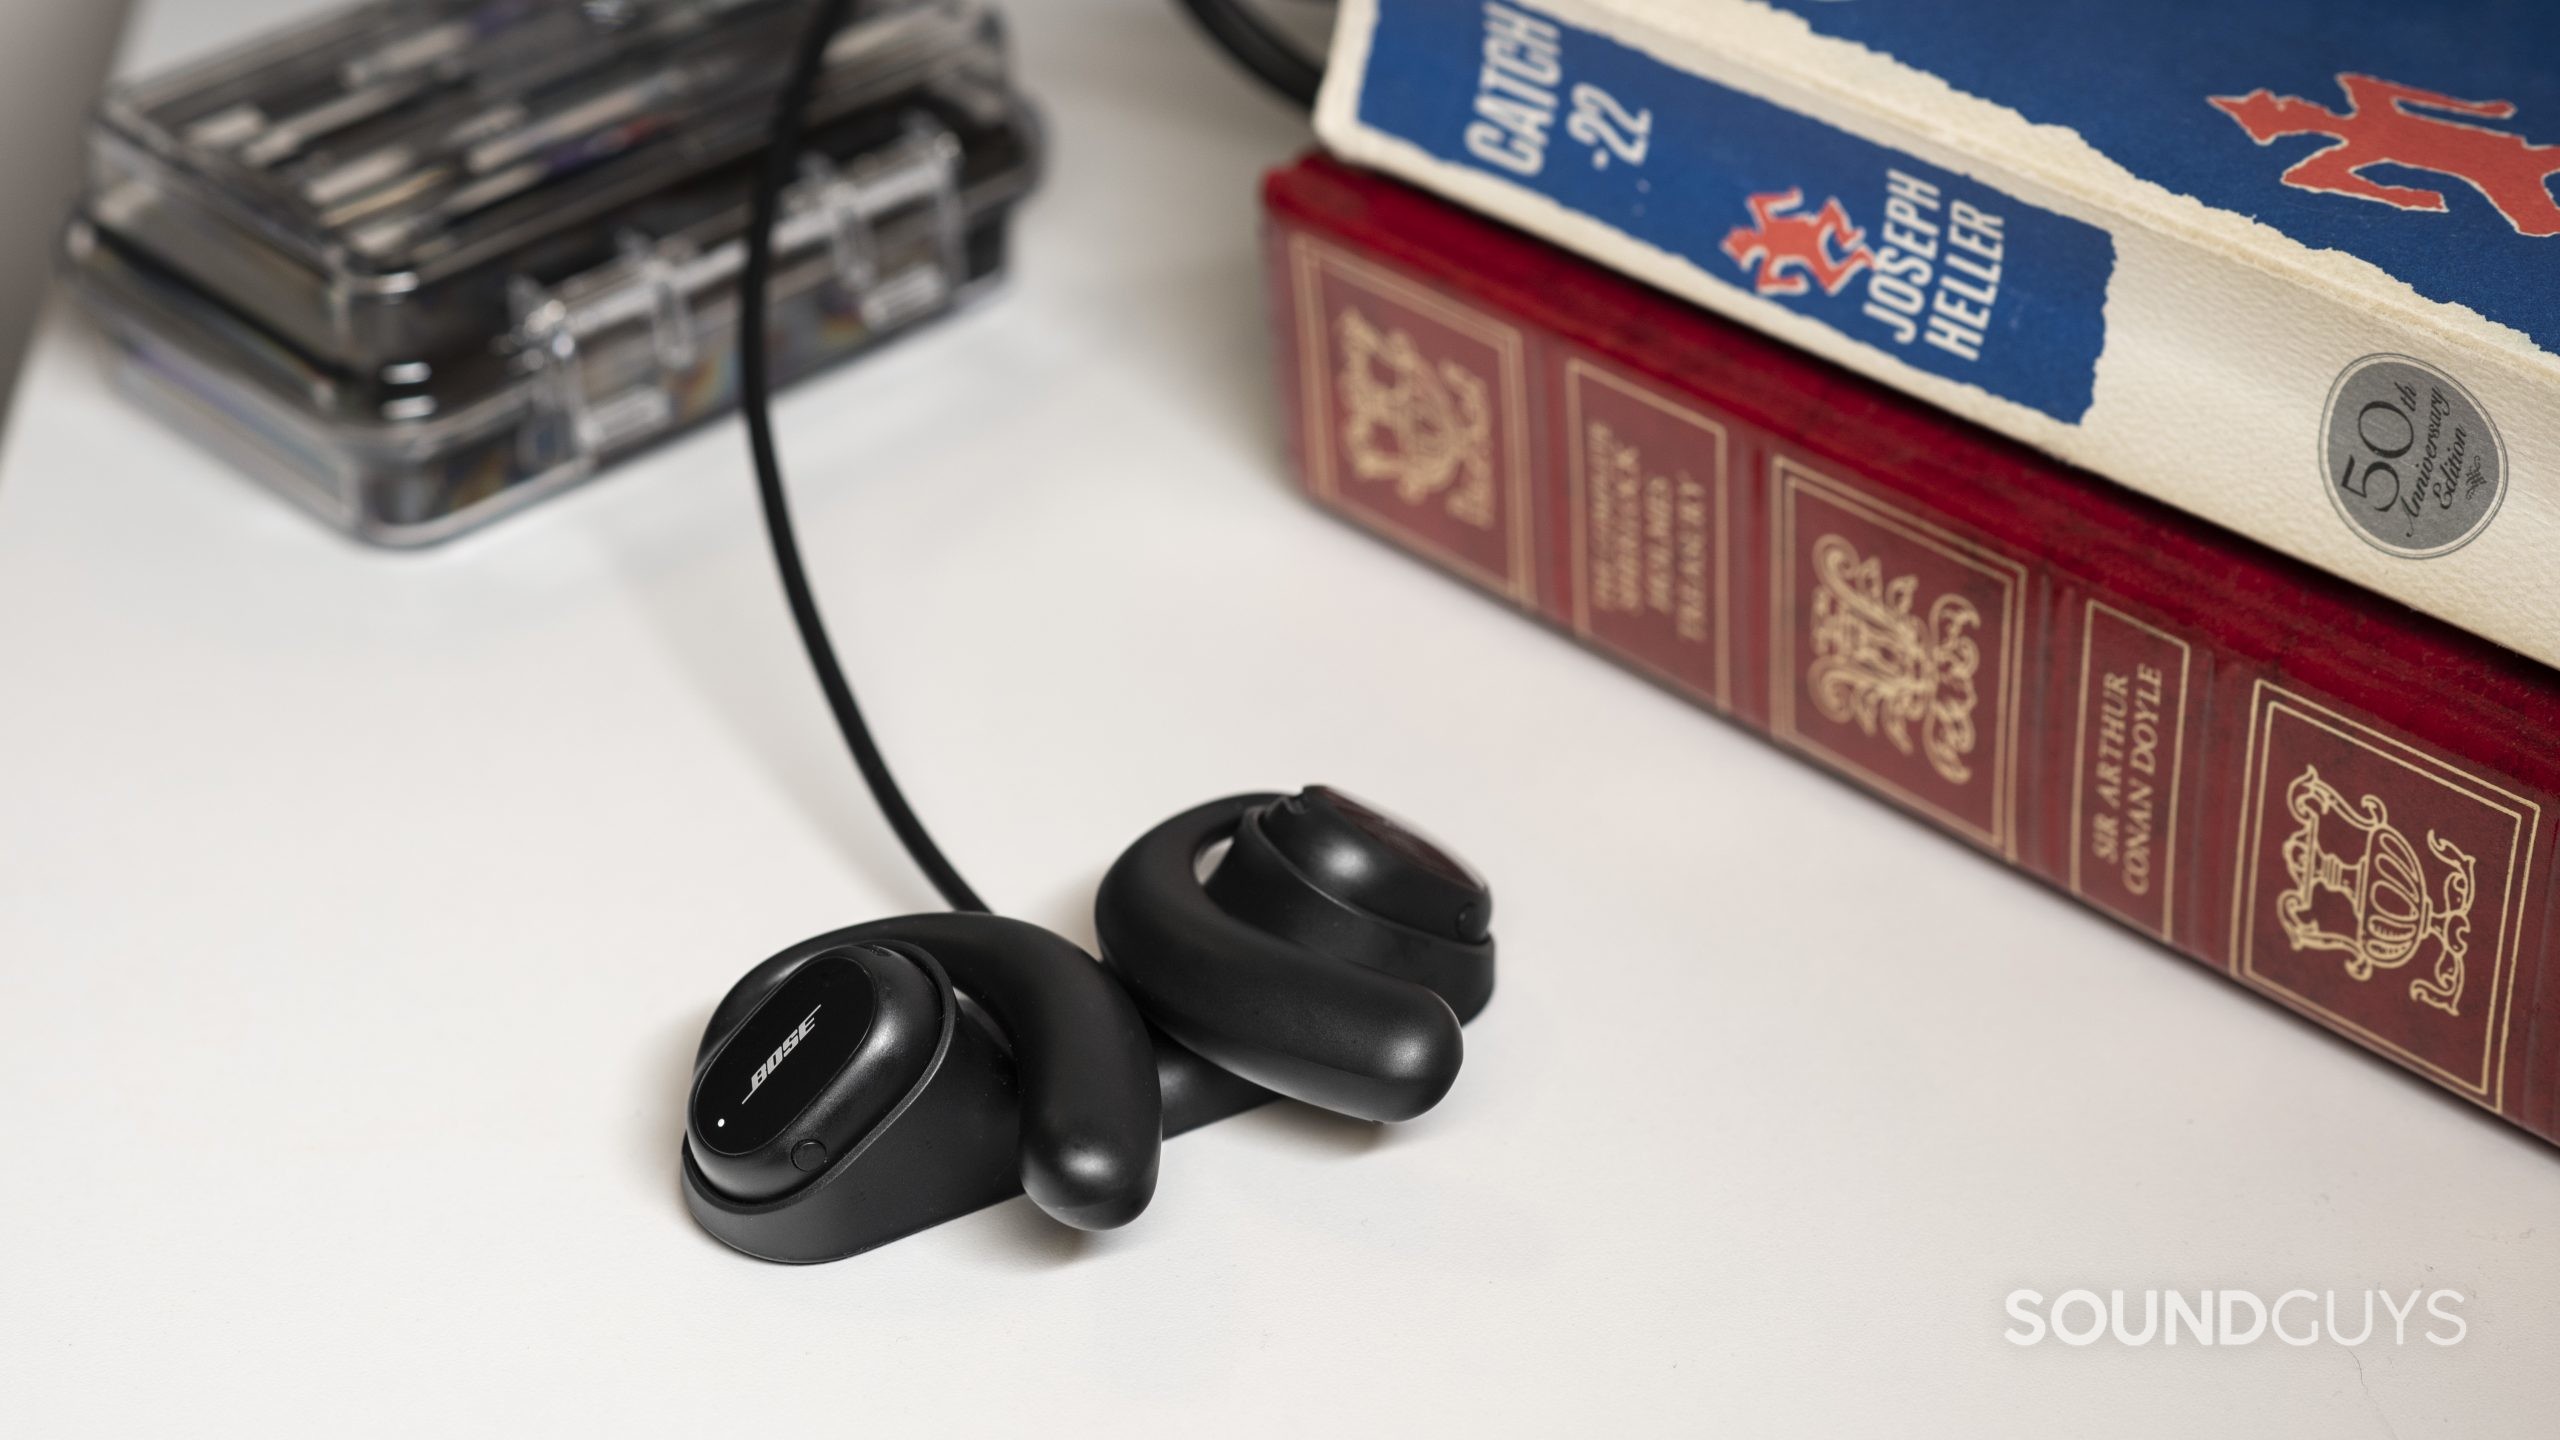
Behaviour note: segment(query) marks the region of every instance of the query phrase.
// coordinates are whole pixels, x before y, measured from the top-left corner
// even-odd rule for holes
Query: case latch
[[[897,141],[839,168],[822,155],[804,156],[795,196],[821,227],[838,283],[854,298],[865,326],[886,330],[947,305],[965,276],[963,208],[958,188],[962,148],[956,136],[936,122],[912,117]],[[799,239],[796,224],[785,221],[783,249]],[[894,251],[885,239],[902,240]]]
[[[746,247],[734,223],[716,246],[683,234],[656,239],[634,231],[618,236],[615,260],[546,288],[521,277],[511,286],[515,351],[534,373],[533,400],[542,422],[525,427],[526,463],[584,465],[725,407],[734,397],[734,379],[724,361],[735,340],[736,282]],[[890,142],[840,165],[814,153],[802,160],[800,177],[785,192],[775,234],[774,335],[776,373],[786,379],[949,307],[967,280],[966,214],[960,189],[963,144],[947,127],[916,114]],[[828,335],[815,346],[795,335],[790,316],[809,313],[810,302],[860,325],[860,336]],[[833,301],[811,292],[833,287]]]

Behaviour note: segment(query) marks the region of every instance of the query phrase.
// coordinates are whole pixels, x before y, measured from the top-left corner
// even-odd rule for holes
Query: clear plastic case
[[[112,341],[121,382],[147,406],[353,535],[396,546],[433,542],[548,494],[733,403],[737,278],[751,181],[804,0],[413,0],[362,5],[110,94],[92,127],[89,186],[65,244],[75,291]],[[830,48],[801,168],[778,225],[772,330],[776,378],[793,379],[947,311],[1001,275],[1009,213],[1038,174],[1038,127],[1009,80],[1000,27],[982,0],[885,0],[859,8]]]

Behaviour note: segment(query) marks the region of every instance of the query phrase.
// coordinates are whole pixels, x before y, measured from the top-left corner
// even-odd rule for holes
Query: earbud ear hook
[[[1383,919],[1322,890],[1303,869],[1270,850],[1257,817],[1294,797],[1254,793],[1211,802],[1170,819],[1144,835],[1113,865],[1096,898],[1096,924],[1104,956],[1153,1023],[1215,1064],[1278,1093],[1368,1120],[1402,1120],[1431,1109],[1454,1083],[1464,1055],[1457,1005],[1471,1015],[1491,991],[1493,954],[1490,938],[1472,944]],[[1200,858],[1222,839],[1230,846],[1205,886],[1196,870]]]
[[[1088,954],[1068,940],[1034,924],[989,914],[952,911],[879,923],[897,938],[928,951],[946,968],[959,988],[986,1009],[1010,1043],[1021,1089],[1020,1174],[1024,1191],[1049,1215],[1079,1229],[1110,1229],[1135,1219],[1152,1197],[1158,1173],[1163,1122],[1154,1051],[1145,1024],[1129,997]]]

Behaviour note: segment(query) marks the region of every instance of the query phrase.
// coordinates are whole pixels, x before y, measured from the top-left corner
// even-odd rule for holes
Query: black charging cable
[[[989,909],[940,849],[903,794],[867,724],[831,644],[798,549],[771,423],[767,316],[775,230],[783,192],[796,169],[806,111],[830,43],[855,0],[820,0],[814,5],[774,113],[770,144],[754,190],[739,287],[740,407],[744,414],[762,509],[773,555],[796,627],[838,727],[869,790],[903,846],[942,897],[954,910],[983,912]]]
[[[773,115],[769,145],[754,188],[739,288],[739,397],[771,550],[794,622],[836,724],[869,791],[904,848],[948,905],[958,911],[987,912],[990,908],[951,863],[905,797],[868,725],[829,638],[797,544],[772,424],[768,313],[774,241],[782,196],[796,169],[808,107],[831,42],[857,0],[815,0]],[[1248,70],[1301,107],[1312,107],[1323,68],[1237,0],[1181,0],[1215,41]]]
[[[1310,57],[1241,0],[1179,0],[1217,45],[1267,86],[1302,109],[1313,109],[1323,73],[1322,62]]]

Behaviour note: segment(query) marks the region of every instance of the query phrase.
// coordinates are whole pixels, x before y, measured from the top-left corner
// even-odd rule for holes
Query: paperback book
[[[1327,145],[2095,472],[2552,664],[2560,657],[2560,316],[2560,7],[2477,0],[2160,0],[1980,0],[1957,6],[1810,0],[1345,0],[1318,120]]]

